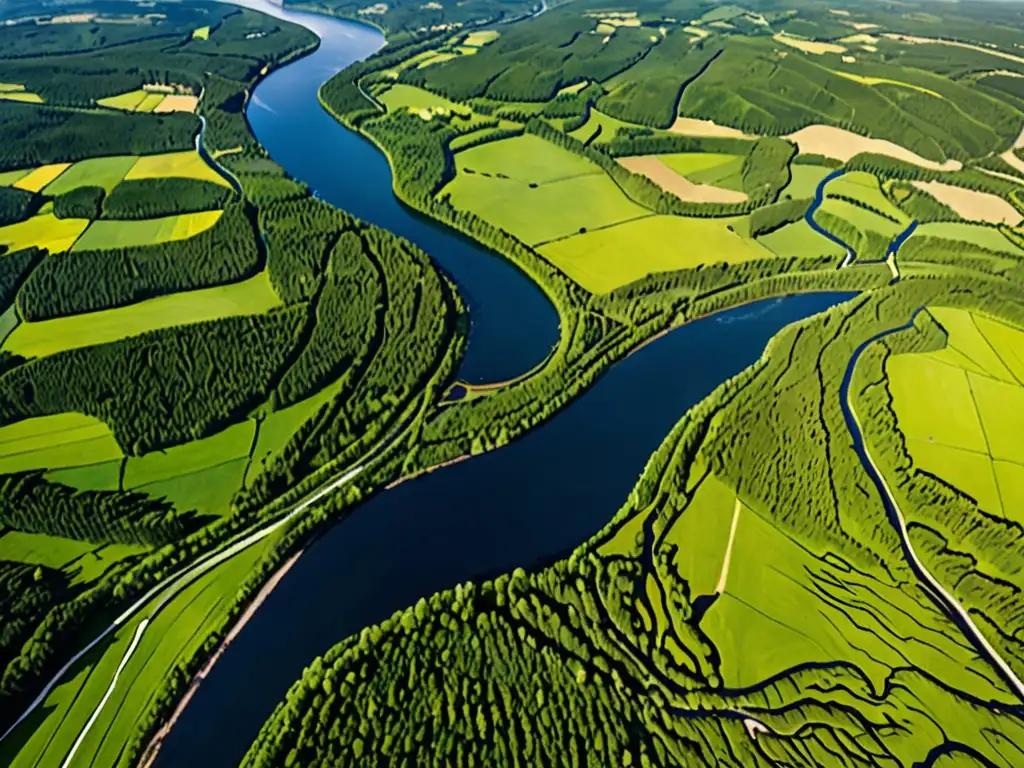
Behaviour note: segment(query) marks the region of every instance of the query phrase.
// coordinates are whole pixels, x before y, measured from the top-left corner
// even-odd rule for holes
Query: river
[[[286,575],[208,675],[162,746],[157,765],[236,766],[275,705],[309,662],[343,638],[436,591],[470,579],[551,560],[599,530],[624,501],[652,452],[687,409],[759,357],[767,341],[784,326],[847,299],[849,295],[820,293],[760,301],[689,323],[617,364],[586,393],[552,419],[509,446],[403,484],[370,500],[311,546]],[[475,382],[519,374],[541,359],[554,341],[556,316],[544,297],[511,266],[460,237],[447,233],[399,205],[392,195],[390,170],[382,154],[323,113],[316,100],[317,87],[336,71],[381,47],[380,33],[354,23],[287,11],[255,0],[243,4],[304,24],[324,40],[317,52],[272,74],[256,89],[248,111],[255,133],[274,159],[328,201],[417,242],[455,278],[473,313],[473,335],[460,377]]]

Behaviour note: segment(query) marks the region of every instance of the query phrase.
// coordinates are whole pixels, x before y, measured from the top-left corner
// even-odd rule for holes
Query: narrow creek
[[[237,766],[264,721],[306,665],[338,641],[433,592],[467,580],[550,561],[602,528],[624,501],[648,459],[677,420],[721,382],[755,361],[773,335],[785,326],[848,299],[850,294],[816,293],[760,301],[713,315],[683,326],[618,363],[589,390],[551,420],[509,446],[413,480],[377,496],[325,534],[302,555],[213,668],[163,744],[157,766],[201,765],[207,768]],[[390,168],[377,149],[324,114],[315,97],[320,84],[345,66],[376,51],[383,42],[378,32],[351,22],[289,11],[259,0],[239,3],[310,27],[324,41],[318,51],[272,74],[255,91],[247,113],[256,134],[275,160],[324,199],[416,242],[452,275],[470,306],[474,324],[469,349],[460,377],[469,382],[514,377],[543,358],[557,337],[557,316],[544,296],[514,268],[481,248],[422,219],[399,204],[392,195]]]

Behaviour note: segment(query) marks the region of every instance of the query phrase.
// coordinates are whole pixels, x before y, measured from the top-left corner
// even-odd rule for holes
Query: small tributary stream
[[[313,544],[295,564],[214,667],[164,743],[157,762],[160,766],[236,766],[270,712],[309,662],[343,638],[436,591],[469,579],[548,561],[590,537],[616,513],[652,453],[687,409],[759,357],[769,339],[786,325],[843,301],[850,295],[817,293],[762,301],[691,322],[618,363],[589,390],[551,420],[509,446],[403,484],[370,500]],[[372,145],[342,127],[319,108],[316,94],[320,84],[345,66],[376,51],[384,41],[376,31],[350,22],[288,11],[257,0],[242,3],[312,28],[324,41],[318,51],[273,73],[255,90],[248,112],[254,131],[273,158],[325,200],[415,241],[453,276],[470,305],[474,328],[460,378],[469,381],[497,380],[521,373],[540,361],[557,338],[557,316],[542,294],[514,268],[481,248],[420,218],[393,199],[388,163]]]

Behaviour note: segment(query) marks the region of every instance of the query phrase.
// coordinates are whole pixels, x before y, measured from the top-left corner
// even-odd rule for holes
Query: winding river
[[[631,489],[647,460],[683,413],[722,381],[757,360],[768,340],[786,325],[847,299],[848,295],[818,293],[762,301],[689,323],[617,364],[585,394],[551,420],[509,446],[406,483],[377,496],[321,537],[295,564],[216,664],[163,744],[157,765],[236,766],[275,705],[309,662],[339,640],[433,592],[470,579],[548,561],[591,536],[609,520]],[[332,120],[317,103],[318,85],[345,66],[376,51],[384,42],[379,32],[354,23],[282,9],[259,0],[239,3],[309,27],[324,41],[315,53],[274,72],[255,90],[247,112],[254,131],[274,159],[324,199],[416,242],[453,276],[470,307],[473,320],[470,345],[459,377],[468,381],[496,380],[519,374],[541,360],[557,337],[557,316],[545,297],[513,267],[467,240],[440,229],[400,205],[392,195],[390,167],[373,146]]]

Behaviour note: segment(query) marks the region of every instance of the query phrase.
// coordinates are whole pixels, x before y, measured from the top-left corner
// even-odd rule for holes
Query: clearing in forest
[[[16,188],[32,192],[39,192],[42,190],[64,172],[71,165],[68,163],[55,163],[42,166],[30,171],[12,184]]]
[[[794,37],[781,32],[772,37],[775,41],[797,49],[807,53],[818,55],[830,53],[844,53],[847,49],[843,46],[832,43],[822,42]]]
[[[210,167],[196,151],[186,151],[142,156],[124,176],[125,180],[152,178],[169,178],[173,177],[190,178],[207,181],[229,187],[230,185],[217,171]]]
[[[936,181],[912,181],[913,186],[927,193],[956,212],[962,218],[972,221],[981,221],[993,224],[1005,223],[1011,226],[1017,226],[1024,220],[1024,216],[1007,201],[994,194],[975,190],[971,190]]]
[[[97,418],[79,413],[65,413],[26,419],[0,428],[0,474],[10,474],[39,469],[53,469],[88,465],[122,458],[123,454],[108,426]]]
[[[121,307],[34,322],[21,322],[2,344],[2,350],[27,358],[45,356],[71,349],[107,343],[159,329],[214,320],[227,317],[261,314],[281,305],[265,271],[244,281],[226,285],[168,294]]]
[[[962,165],[959,161],[950,159],[940,163],[926,159],[907,149],[887,140],[864,137],[847,130],[832,126],[818,124],[806,127],[783,137],[796,144],[802,154],[816,154],[846,162],[856,155],[862,153],[872,153],[884,155],[929,169],[939,171],[954,171],[962,169]]]
[[[570,237],[542,246],[541,253],[578,283],[594,293],[604,293],[653,273],[677,270],[718,262],[734,263],[773,257],[773,253],[754,241],[740,236],[729,228],[730,218],[692,218],[662,215],[651,216],[595,231]]]
[[[1020,440],[1024,427],[1024,331],[982,314],[961,309],[929,308],[929,312],[948,334],[947,347],[933,352],[895,355],[887,363],[887,373],[898,425],[906,439],[908,451],[916,466],[936,476],[975,499],[984,511],[1024,523],[1024,445]]]
[[[123,156],[101,157],[91,158],[76,162],[53,181],[44,188],[44,194],[51,196],[59,196],[79,187],[88,186],[101,187],[108,193],[121,182],[137,161],[139,157],[129,155]]]
[[[741,203],[749,199],[745,193],[707,184],[694,183],[665,164],[658,155],[623,157],[618,161],[631,172],[644,175],[661,188],[685,201],[703,203]]]
[[[720,138],[754,139],[756,137],[735,128],[720,125],[711,120],[706,120],[684,117],[677,117],[670,128],[669,132],[690,136]]]
[[[11,252],[33,246],[48,250],[51,254],[66,251],[71,248],[90,224],[89,219],[60,219],[51,213],[34,216],[26,220],[0,228],[0,245],[6,245]]]
[[[223,211],[217,210],[133,221],[121,220],[100,220],[93,222],[75,244],[74,251],[141,246],[189,238],[210,228],[218,221]]]

